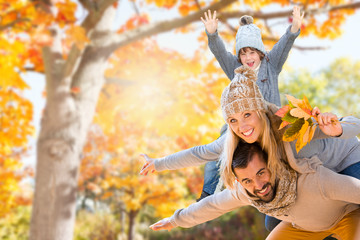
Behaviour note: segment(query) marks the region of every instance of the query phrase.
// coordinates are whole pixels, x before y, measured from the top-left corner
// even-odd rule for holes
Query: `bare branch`
[[[88,2],[88,0],[81,0],[81,2],[85,8],[89,10],[89,14],[86,18],[82,24],[82,26],[85,30],[87,32],[91,30],[97,23],[102,17],[102,16],[107,8],[118,1],[119,0],[106,0],[102,1],[94,7],[92,8],[87,4]]]
[[[202,9],[200,4],[198,0],[195,0],[196,5],[200,11]]]
[[[114,78],[105,78],[106,83],[109,84],[117,84],[121,86],[127,86],[135,84],[133,83],[135,82],[126,79]]]
[[[299,50],[302,51],[313,51],[326,50],[330,48],[331,47],[322,47],[318,46],[310,47],[304,47],[296,45],[293,45],[293,47],[291,47]]]
[[[113,43],[109,47],[108,51],[113,51],[120,47],[153,35],[165,32],[181,27],[186,26],[186,25],[199,20],[203,13],[209,9],[213,10],[211,11],[219,10],[231,4],[237,0],[223,0],[196,12],[185,17],[177,18],[172,20],[149,24],[142,26],[119,35],[115,33],[111,36],[103,36],[107,38],[111,38]]]
[[[140,15],[140,12],[135,2],[136,1],[131,1],[133,6],[134,11],[135,9],[136,15]]]
[[[267,13],[263,13],[259,11],[239,11],[227,12],[219,13],[218,18],[222,20],[234,18],[239,18],[244,15],[249,15],[253,17],[253,18],[264,19],[264,20],[268,19],[272,19],[286,17],[291,16],[292,12],[292,9],[287,11],[282,11]],[[321,8],[317,8],[309,9],[305,10],[306,14],[310,14],[314,15],[319,14],[325,12],[329,12],[338,10],[351,9],[355,9],[360,8],[360,2],[352,2],[354,3],[343,4],[335,6],[328,6]]]

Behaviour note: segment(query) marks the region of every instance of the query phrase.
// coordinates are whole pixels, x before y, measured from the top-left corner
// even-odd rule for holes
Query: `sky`
[[[327,47],[327,50],[315,51],[301,51],[293,49],[287,61],[288,66],[295,68],[306,68],[312,72],[316,72],[326,67],[337,58],[342,57],[348,57],[356,61],[360,61],[360,30],[359,26],[360,22],[360,8],[353,16],[349,17],[344,26],[342,36],[332,40],[328,40],[318,39],[314,37],[300,38],[296,40],[295,44],[302,47],[311,46],[320,46]],[[36,157],[35,149],[36,139],[39,130],[41,114],[45,104],[43,94],[45,83],[44,76],[39,74],[29,73],[23,76],[30,87],[24,94],[34,105],[34,125],[36,129],[36,136],[30,140],[31,150],[28,157],[23,160],[26,165],[34,165]],[[199,45],[193,35],[184,36],[170,32],[158,36],[159,44],[164,47],[174,49],[183,53],[186,55],[191,56]],[[133,13],[132,7],[128,1],[121,1],[118,10],[118,17],[116,21],[119,26]],[[173,19],[172,12],[158,15],[157,20]],[[278,33],[285,32],[287,25],[278,26]],[[202,22],[198,27],[203,29]],[[233,46],[229,46],[231,52]]]

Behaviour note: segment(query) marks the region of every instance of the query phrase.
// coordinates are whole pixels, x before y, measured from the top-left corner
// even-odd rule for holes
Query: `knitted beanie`
[[[265,54],[266,54],[265,48],[261,37],[261,30],[254,24],[253,23],[253,18],[250,16],[245,15],[240,18],[239,22],[240,26],[237,32],[236,37],[236,55],[238,58],[240,49],[246,47],[252,47],[259,50],[260,51]]]
[[[221,99],[221,104],[222,112],[225,122],[229,116],[238,113],[246,111],[265,110],[267,109],[265,101],[256,83],[256,76],[253,70],[243,65],[235,70],[235,76],[229,85],[225,89],[222,94]]]

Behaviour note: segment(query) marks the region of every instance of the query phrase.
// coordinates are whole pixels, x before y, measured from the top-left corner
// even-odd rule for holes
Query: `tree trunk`
[[[87,78],[90,84],[81,98],[71,93],[70,88],[65,88],[52,79],[54,90],[47,91],[48,96],[43,118],[41,124],[41,129],[37,145],[37,157],[35,193],[31,226],[30,239],[37,240],[69,240],[73,238],[73,232],[75,220],[76,197],[79,165],[80,165],[80,155],[86,140],[86,134],[94,114],[96,103],[102,84],[103,75],[101,69],[101,64],[97,64],[100,74],[95,74],[91,71],[83,77]]]
[[[128,233],[128,240],[133,240],[134,234],[134,230],[135,218],[137,214],[137,211],[130,210],[129,215],[128,213],[129,218]]]

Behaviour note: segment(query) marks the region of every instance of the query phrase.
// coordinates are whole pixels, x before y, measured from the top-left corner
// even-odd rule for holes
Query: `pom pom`
[[[254,21],[252,17],[247,15],[242,16],[239,20],[240,27],[241,26],[248,25],[253,23]]]
[[[243,65],[239,67],[234,70],[235,73],[241,74],[245,76],[248,80],[251,80],[256,82],[256,75],[254,71],[248,67],[244,65]]]

